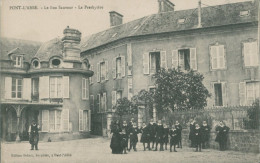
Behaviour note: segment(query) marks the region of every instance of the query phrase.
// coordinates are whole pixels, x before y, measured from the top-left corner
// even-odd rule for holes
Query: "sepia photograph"
[[[0,0],[0,153],[0,163],[169,163],[260,163],[260,21],[260,0]]]

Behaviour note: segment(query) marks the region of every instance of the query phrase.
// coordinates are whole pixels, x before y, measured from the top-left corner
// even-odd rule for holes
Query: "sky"
[[[154,14],[158,12],[158,0],[0,0],[1,13],[0,36],[4,37],[45,42],[57,37],[62,37],[63,30],[68,26],[80,30],[82,33],[82,37],[87,36],[110,28],[109,15],[109,11],[116,11],[123,15],[123,23],[124,23],[149,15]],[[171,0],[171,2],[175,4],[175,10],[181,10],[195,8],[198,6],[198,0]],[[232,3],[246,1],[251,1],[249,0],[202,0],[202,7],[218,5],[228,3]],[[25,10],[27,9],[14,9],[14,6],[37,6],[37,9]],[[90,6],[100,7],[100,9],[86,9],[85,6],[92,7]],[[59,9],[59,7],[73,7],[73,9]],[[52,8],[57,7],[57,9],[49,9]],[[78,7],[82,7],[82,10]]]

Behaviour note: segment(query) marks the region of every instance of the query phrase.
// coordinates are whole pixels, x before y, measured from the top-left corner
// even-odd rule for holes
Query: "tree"
[[[210,97],[209,92],[202,82],[204,78],[202,74],[195,72],[192,70],[187,72],[183,72],[175,69],[170,69],[168,70],[162,69],[155,74],[156,82],[156,90],[154,95],[154,99],[158,112],[162,112],[164,113],[168,111],[180,110],[193,109],[203,109],[207,104],[207,98]]]
[[[136,106],[130,101],[126,98],[124,97],[125,98],[118,99],[116,105],[112,108],[115,109],[115,112],[118,116],[119,114],[120,119],[122,119],[122,116],[125,115],[129,115],[133,114],[131,115],[137,114],[137,106]]]
[[[260,113],[260,109],[259,104],[260,106],[259,99],[257,99],[247,111],[247,115],[248,117],[245,121],[245,125],[247,129],[258,129],[259,127],[259,121]]]
[[[143,105],[145,108],[145,112],[147,116],[149,114],[151,116],[153,113],[153,92],[150,92],[143,89],[144,90],[142,90],[136,95],[132,97],[131,101],[132,101],[134,105],[138,106],[139,105]],[[145,117],[149,119],[146,119],[147,121],[152,117],[147,117]]]

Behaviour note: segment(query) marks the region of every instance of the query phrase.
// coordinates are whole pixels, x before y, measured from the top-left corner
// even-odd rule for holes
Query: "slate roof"
[[[39,49],[34,57],[38,58],[41,61],[49,61],[50,58],[54,56],[57,56],[62,57],[63,49],[63,44],[60,38],[56,38],[54,39],[53,39],[47,42],[43,43],[41,47]]]
[[[160,13],[155,14],[138,19],[118,26],[113,27],[109,29],[92,35],[87,37],[83,38],[81,44],[81,52],[86,51],[117,40],[128,37],[139,36],[153,34],[158,34],[162,33],[178,31],[194,29],[198,28],[198,13],[197,9],[191,9],[187,10],[183,10],[170,12]],[[228,25],[244,23],[257,21],[257,8],[255,3],[251,1],[247,1],[249,2],[244,2],[227,4],[215,6],[207,7],[203,7],[201,11],[202,15],[202,28],[213,27]],[[249,10],[251,10],[249,16],[241,17],[239,12]],[[178,19],[187,18],[184,24],[178,23]]]
[[[30,62],[32,57],[35,55],[41,44],[40,42],[39,42],[24,40],[9,38],[5,38],[1,37],[0,40],[0,60],[9,60],[8,54],[15,54],[13,53],[19,54],[23,54],[25,58],[25,61]]]

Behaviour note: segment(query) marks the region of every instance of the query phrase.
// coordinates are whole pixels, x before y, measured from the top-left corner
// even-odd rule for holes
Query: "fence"
[[[209,125],[213,128],[218,124],[218,122],[222,120],[231,130],[252,129],[259,129],[259,120],[258,116],[254,116],[254,119],[249,119],[248,115],[248,111],[253,109],[252,106],[235,106],[231,107],[222,107],[206,108],[202,110],[192,110],[174,111],[170,113],[159,116],[165,122],[170,124],[174,124],[177,119],[183,126],[183,128],[188,128],[189,124],[189,120],[192,118],[196,120],[201,125],[203,120],[207,121]],[[255,108],[258,109],[255,114],[259,114],[259,108]]]

